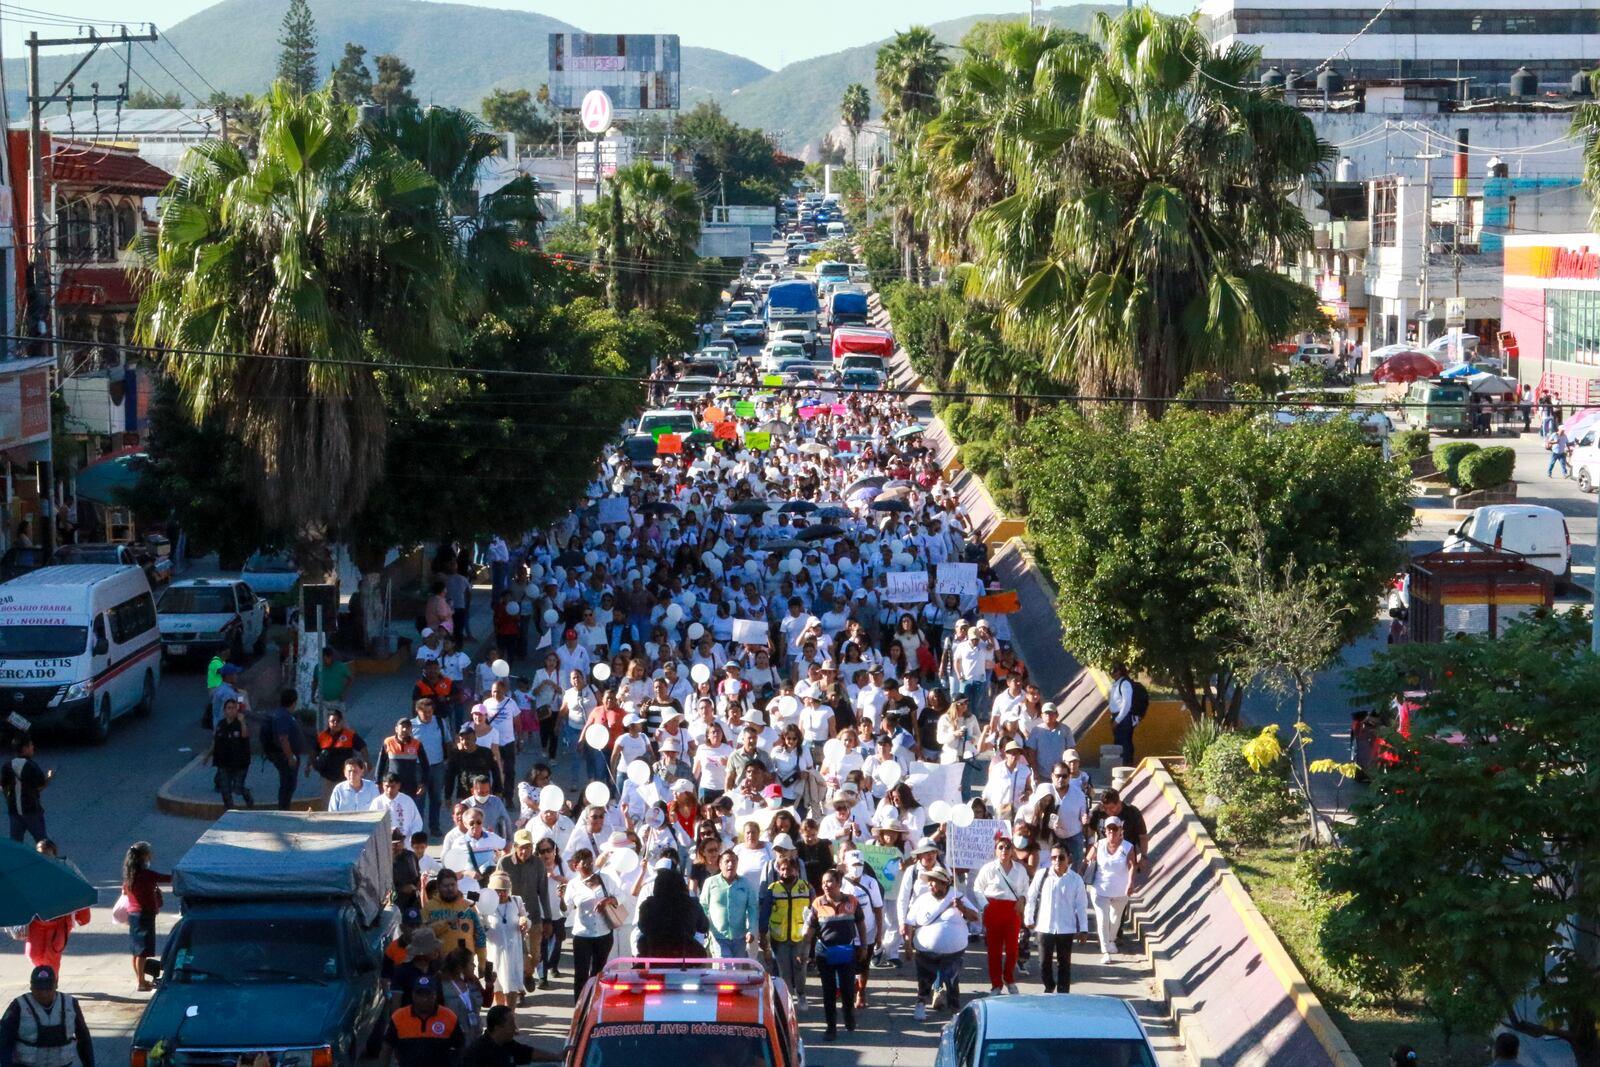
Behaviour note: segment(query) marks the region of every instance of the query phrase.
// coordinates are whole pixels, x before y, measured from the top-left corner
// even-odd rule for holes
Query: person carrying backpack
[[[1135,767],[1134,730],[1148,710],[1149,696],[1146,687],[1141,683],[1130,678],[1125,664],[1119,662],[1113,665],[1111,672],[1112,682],[1108,696],[1109,709],[1112,716],[1113,742],[1123,748],[1123,766]]]

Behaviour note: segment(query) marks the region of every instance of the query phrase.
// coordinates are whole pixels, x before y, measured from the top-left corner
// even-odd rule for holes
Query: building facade
[[[1588,231],[1562,234],[1533,234],[1509,236],[1505,239],[1503,291],[1505,344],[1516,351],[1515,369],[1520,382],[1542,394],[1550,394],[1569,406],[1600,405],[1600,237]]]

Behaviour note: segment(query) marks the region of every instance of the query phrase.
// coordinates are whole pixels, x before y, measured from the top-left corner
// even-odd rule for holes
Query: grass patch
[[[1296,879],[1296,823],[1289,821],[1261,847],[1248,847],[1217,841],[1240,881],[1365,1067],[1388,1067],[1390,1051],[1402,1044],[1417,1049],[1419,1061],[1429,1067],[1479,1067],[1487,1059],[1489,1033],[1456,1036],[1450,1041],[1435,1021],[1416,1005],[1373,1004],[1331,969],[1320,950],[1314,918],[1305,905]],[[1215,840],[1215,820],[1201,811],[1201,797],[1192,794],[1186,770],[1173,768],[1175,780]]]

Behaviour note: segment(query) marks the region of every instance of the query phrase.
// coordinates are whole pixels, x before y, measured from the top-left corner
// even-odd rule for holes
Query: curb
[[[1259,910],[1160,759],[1148,757],[1140,765],[1181,818],[1184,831],[1215,872],[1222,891],[1239,916],[1246,933],[1283,988],[1289,1000],[1327,1054],[1334,1067],[1362,1067],[1359,1060]],[[1198,1067],[1208,1067],[1219,1062],[1194,1019],[1196,1012],[1181,979],[1163,959],[1158,958],[1149,938],[1145,938],[1145,954],[1154,971],[1156,989],[1167,1003],[1191,1061]],[[1142,926],[1143,913],[1135,909],[1135,925]]]

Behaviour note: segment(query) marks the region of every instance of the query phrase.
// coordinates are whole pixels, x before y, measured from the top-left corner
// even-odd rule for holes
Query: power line
[[[211,90],[214,95],[224,95],[205,76],[195,65],[190,62],[187,58],[177,47],[170,35],[166,35],[162,39],[180,60]]]

